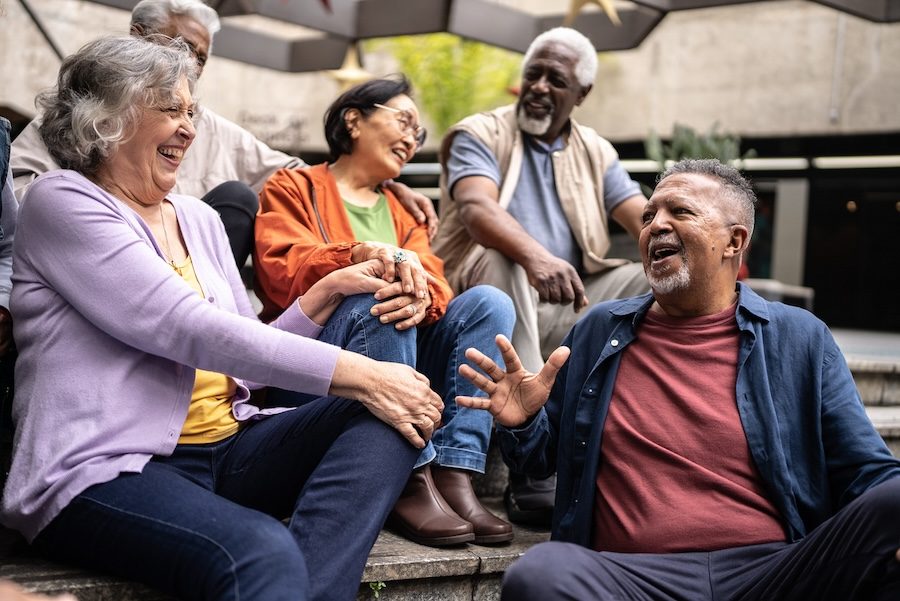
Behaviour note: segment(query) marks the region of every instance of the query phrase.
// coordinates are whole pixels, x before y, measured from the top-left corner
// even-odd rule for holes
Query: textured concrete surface
[[[79,601],[174,601],[173,599],[144,586],[114,578],[87,573],[83,571],[62,566],[32,557],[5,558],[0,563],[0,578],[13,580],[21,584],[29,591],[52,595],[68,592],[76,595]]]
[[[380,589],[378,599],[413,601],[446,600],[485,601],[499,599],[499,586],[503,571],[533,545],[549,539],[549,531],[514,526],[515,538],[509,543],[489,546],[469,544],[439,549],[419,545],[386,530],[381,533],[370,555],[358,596],[358,601],[376,598],[369,582],[384,583],[384,588]],[[505,519],[505,513],[498,497],[484,503],[494,512]]]

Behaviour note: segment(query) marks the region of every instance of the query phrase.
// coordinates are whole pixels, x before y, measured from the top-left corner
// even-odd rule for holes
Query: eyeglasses
[[[414,123],[414,119],[410,111],[375,103],[374,107],[383,109],[398,115],[396,120],[401,132],[405,135],[412,135],[416,142],[416,151],[420,150],[426,140],[427,130],[422,126]]]

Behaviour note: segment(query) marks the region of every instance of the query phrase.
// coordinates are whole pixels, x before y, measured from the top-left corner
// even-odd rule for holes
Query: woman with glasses
[[[381,182],[395,177],[420,148],[426,136],[407,79],[400,77],[368,81],[347,91],[334,101],[325,114],[325,133],[331,161],[303,169],[283,169],[272,175],[261,191],[254,260],[264,319],[277,315],[323,277],[373,259],[383,264],[382,283],[376,292],[334,299],[342,305],[324,327],[324,336],[349,313],[369,320],[364,333],[370,358],[414,365],[444,398],[443,424],[422,452],[405,489],[389,518],[389,524],[411,540],[434,547],[472,542],[480,544],[506,542],[513,537],[511,526],[485,509],[472,491],[471,474],[484,471],[492,423],[491,416],[455,405],[456,395],[483,394],[457,373],[467,347],[492,348],[495,335],[511,333],[515,315],[507,295],[491,287],[475,287],[454,298],[443,272],[443,263],[430,249],[426,229],[415,222]],[[269,402],[279,405],[305,403],[303,394],[269,389]]]

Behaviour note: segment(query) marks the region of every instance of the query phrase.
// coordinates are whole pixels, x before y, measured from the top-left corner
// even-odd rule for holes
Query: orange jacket
[[[260,206],[255,225],[254,263],[257,293],[264,306],[261,317],[265,320],[278,314],[322,277],[335,270],[351,264],[351,249],[357,244],[334,178],[325,163],[301,169],[280,169],[270,177],[260,192]],[[453,294],[444,274],[443,261],[431,252],[426,227],[418,224],[386,188],[384,192],[388,202],[399,246],[416,253],[426,271],[438,281],[428,283],[432,303],[421,325],[433,323],[443,315]]]

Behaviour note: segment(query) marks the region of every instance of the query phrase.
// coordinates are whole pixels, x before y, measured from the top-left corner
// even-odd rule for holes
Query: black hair
[[[384,104],[394,97],[404,94],[409,95],[411,90],[411,83],[402,73],[388,77],[371,80],[353,87],[342,94],[331,104],[325,113],[324,120],[324,132],[329,151],[329,161],[336,161],[340,156],[352,153],[352,140],[343,117],[348,109],[358,109],[362,115],[367,116],[376,110],[375,104]]]

